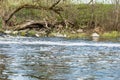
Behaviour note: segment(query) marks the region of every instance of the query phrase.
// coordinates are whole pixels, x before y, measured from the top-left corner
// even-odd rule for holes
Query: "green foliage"
[[[111,38],[120,37],[120,32],[114,31],[110,31],[112,32],[106,32],[101,36],[104,37],[110,37]]]
[[[85,33],[79,33],[71,34],[73,33],[69,34],[68,33],[68,38],[83,38],[87,37],[87,34]]]
[[[31,30],[28,32],[29,36],[35,36],[36,32],[35,30]]]
[[[27,32],[25,31],[21,31],[20,34],[22,36],[26,36]]]
[[[80,3],[82,4],[75,4],[70,1],[72,0],[66,0],[66,2],[62,2],[58,5],[56,6],[59,7],[59,6],[63,8],[63,12],[62,10],[61,14],[63,17],[65,19],[73,23],[74,23],[74,27],[68,26],[68,27],[76,29],[81,28],[83,28],[87,26],[88,28],[88,24],[93,20],[93,21],[101,26],[108,30],[107,28],[113,27],[112,26],[115,24],[111,23],[113,24],[110,23],[114,21],[116,20],[111,20],[114,18],[114,14],[111,12],[114,12],[114,5],[112,4],[106,4],[98,3],[91,5]],[[11,21],[12,22],[16,24],[19,23],[29,20],[41,20],[45,19],[52,23],[53,22],[57,21],[61,21],[62,20],[61,17],[60,17],[51,11],[47,11],[42,9],[43,10],[31,9],[23,9],[21,10],[14,15],[12,19],[10,19]],[[8,14],[11,11],[21,5],[26,4],[30,4],[39,6],[40,4],[40,6],[49,7],[54,3],[57,1],[55,0],[34,0],[36,1],[30,0],[7,0],[3,1],[3,3],[0,3],[0,7],[2,10],[4,12]],[[1,19],[0,21],[0,28],[1,26]],[[2,9],[1,7],[2,5]],[[111,25],[112,25],[111,27],[110,25]],[[91,27],[90,25],[89,27]],[[105,35],[107,35],[106,33]]]
[[[114,6],[111,4],[95,4],[94,7],[92,5],[82,4],[68,4],[70,5],[63,6],[64,10],[62,13],[62,16],[66,19],[67,19],[75,24],[74,28],[78,28],[82,26],[88,26],[88,24],[92,19],[92,15],[93,13],[93,18],[94,22],[98,23],[102,26],[106,25],[105,24],[105,21],[107,25],[109,21],[107,19],[109,18],[110,20],[110,15],[112,11]],[[93,11],[92,9],[93,7]]]

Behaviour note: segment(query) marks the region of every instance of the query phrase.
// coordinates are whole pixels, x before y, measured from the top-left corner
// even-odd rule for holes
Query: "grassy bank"
[[[0,32],[1,33],[8,34],[14,36],[19,36],[34,37],[62,37],[74,39],[75,38],[86,38],[91,37],[92,39],[92,34],[94,33],[82,32],[75,31],[67,30],[69,31],[66,30],[62,32],[55,31],[55,30],[51,32],[48,34],[46,33],[48,32],[43,31],[39,32],[41,31],[32,30],[28,30],[18,31],[7,31],[9,30],[5,31],[1,29]],[[120,32],[116,31],[108,31],[110,32],[106,32],[99,34],[98,34],[100,38],[108,39],[111,38],[120,38]]]
[[[110,32],[106,32],[101,35],[102,37],[111,38],[115,38],[120,37],[120,32],[114,31],[108,31]]]
[[[62,17],[68,21],[72,23],[72,25],[70,24],[67,26],[60,24],[64,27],[62,29],[56,28],[50,30],[48,35],[48,32],[44,31],[41,32],[40,30],[37,31],[33,29],[34,30],[29,30],[17,31],[17,33],[16,34],[14,30],[13,32],[12,29],[10,34],[17,36],[15,35],[30,36],[36,36],[36,35],[40,37],[41,36],[58,36],[72,38],[87,37],[91,36],[91,34],[95,32],[99,33],[100,37],[111,37],[115,38],[116,37],[120,37],[120,28],[119,24],[118,27],[114,27],[114,21],[115,21],[114,17],[115,17],[113,12],[114,10],[114,5],[112,4],[96,4],[92,5],[80,4],[69,4],[65,5],[61,4],[58,6],[60,6],[64,9],[63,10],[61,13]],[[49,22],[54,23],[56,21],[62,21],[62,19],[56,14],[51,11],[40,10],[32,9],[22,9],[22,10],[15,14],[10,21],[11,27],[15,28],[11,25],[14,25],[22,23],[26,21],[33,20],[44,20],[45,17]],[[99,28],[104,29],[102,31],[98,30],[97,31],[93,30],[97,27],[101,27]],[[86,30],[82,32],[78,32],[79,28],[80,29]],[[1,18],[0,20],[0,28],[2,27]],[[1,32],[4,32],[2,29]],[[49,27],[51,27],[50,25]]]

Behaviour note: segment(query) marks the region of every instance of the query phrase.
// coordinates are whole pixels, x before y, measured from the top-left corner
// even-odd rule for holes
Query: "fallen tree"
[[[21,31],[19,30],[31,29],[35,28],[34,29],[36,28],[37,29],[45,28],[46,29],[50,29],[50,27],[55,26],[47,22],[43,21],[27,21],[29,22],[25,22],[25,23],[14,26],[14,30]]]
[[[2,23],[2,28],[7,29],[8,29],[9,25],[10,24],[8,24],[11,18],[18,12],[23,9],[36,9],[41,10],[52,11],[58,15],[62,18],[61,14],[59,13],[64,10],[62,8],[57,6],[60,2],[62,0],[57,0],[56,2],[49,7],[45,6],[38,5],[34,4],[24,4],[19,6],[13,10],[8,14],[4,13],[1,15]],[[49,24],[46,22],[47,23],[39,22],[39,24],[44,25],[45,24]],[[23,27],[26,27],[24,26],[28,24],[28,22],[23,25],[22,23]],[[19,25],[15,25],[17,28],[18,26],[21,27]],[[30,24],[29,25],[34,23],[30,22],[29,21]],[[46,26],[45,25],[45,27],[46,27]],[[16,28],[15,27],[15,29],[16,29]]]

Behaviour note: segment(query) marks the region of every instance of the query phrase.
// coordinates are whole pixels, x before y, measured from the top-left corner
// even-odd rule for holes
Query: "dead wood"
[[[42,21],[28,21],[30,22],[26,22],[22,24],[16,25],[18,26],[14,26],[14,30],[19,30],[17,31],[28,29],[40,29],[45,28],[46,29],[50,29],[53,25],[48,22]],[[46,26],[47,23],[48,26]]]

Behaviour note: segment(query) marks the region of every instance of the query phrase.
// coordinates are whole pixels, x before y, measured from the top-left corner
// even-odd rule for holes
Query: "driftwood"
[[[11,29],[13,30],[17,30],[18,31],[28,29],[35,29],[39,30],[45,28],[43,29],[50,30],[54,28],[58,28],[58,27],[60,24],[63,28],[67,26],[74,26],[74,23],[72,23],[69,21],[60,21],[56,22],[58,21],[52,23],[44,19],[45,20],[37,21],[33,21],[33,20],[22,23],[18,25],[11,27],[15,29]]]
[[[50,29],[50,27],[54,26],[48,22],[42,21],[29,21],[27,22],[26,22],[22,24],[18,25],[14,27],[14,30],[19,30],[17,31],[28,29],[42,29],[40,28]]]

